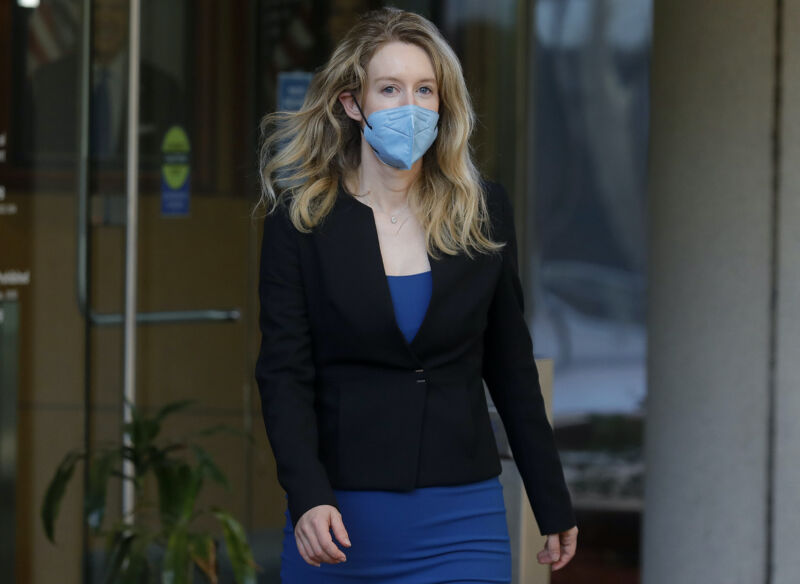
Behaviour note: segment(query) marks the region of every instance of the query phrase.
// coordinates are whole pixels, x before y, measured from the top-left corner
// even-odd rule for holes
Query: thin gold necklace
[[[397,224],[399,220],[399,213],[387,213],[375,207],[370,200],[365,198],[365,202],[367,203],[370,208],[390,217],[391,224]],[[395,233],[396,236],[410,216],[410,214],[403,219],[403,220]],[[370,194],[372,194],[368,191],[359,197],[365,197]],[[408,202],[406,204],[402,210],[407,209],[408,207]]]

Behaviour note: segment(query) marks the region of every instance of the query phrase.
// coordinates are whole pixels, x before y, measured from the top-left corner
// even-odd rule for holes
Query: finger
[[[561,554],[568,553],[574,555],[576,551],[577,547],[577,536],[567,533],[562,535],[561,542]]]
[[[552,556],[550,547],[552,544],[550,543],[551,537],[550,535],[545,535],[546,538],[542,550],[537,553],[537,559],[540,564],[549,564],[554,562],[555,560]]]
[[[558,534],[547,535],[546,547],[549,553],[550,557],[552,561],[558,561],[560,557],[560,543]]]
[[[543,548],[536,556],[536,558],[540,564],[551,564],[554,562],[558,561],[560,554],[560,548],[557,535],[548,535]]]
[[[560,557],[558,561],[552,564],[551,569],[553,570],[557,570],[561,568],[567,564],[571,560],[574,555],[570,553],[566,553],[562,550]]]
[[[318,567],[325,560],[321,551],[314,542],[313,532],[309,533],[308,528],[302,530],[303,543],[308,553],[309,563]]]
[[[333,513],[331,523],[333,532],[337,540],[344,545],[349,547],[351,544],[348,534],[344,526],[340,513]]]
[[[327,547],[326,535],[331,544],[335,547],[331,539],[328,521],[324,519],[320,519],[310,526],[307,535],[317,560],[321,562],[332,563],[338,563],[338,558],[330,554]],[[340,555],[342,552],[336,548],[336,550]]]
[[[552,569],[555,570],[559,569],[568,563],[575,555],[577,547],[577,538],[572,535],[571,532],[562,534],[561,546],[560,557],[559,561],[552,565]]]
[[[309,531],[304,532],[305,537],[304,541],[310,552],[310,556],[313,561],[321,563],[324,561],[328,562],[329,560],[324,553],[316,538],[315,532],[312,527],[309,527]]]
[[[574,555],[574,553],[567,550],[562,547],[559,560],[552,564],[551,569],[553,570],[557,570],[561,568],[567,564],[571,560]]]
[[[537,559],[540,564],[548,564],[552,563],[552,559],[549,551],[545,542],[544,548],[537,553]]]
[[[329,558],[331,563],[337,563],[345,560],[346,558],[344,554],[336,545],[333,541],[330,531],[331,528],[330,519],[324,520],[317,524],[317,531],[316,533],[318,541],[326,557]]]
[[[298,550],[301,556],[305,562],[318,568],[319,564],[310,557],[309,548],[304,544],[302,536],[297,532],[295,538],[296,539]]]

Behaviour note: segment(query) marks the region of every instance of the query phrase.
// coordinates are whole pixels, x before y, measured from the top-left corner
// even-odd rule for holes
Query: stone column
[[[648,584],[786,584],[797,582],[800,564],[796,543],[800,538],[800,212],[800,2],[793,0],[656,0],[654,14],[649,182],[649,336],[645,503],[643,530],[643,583]]]

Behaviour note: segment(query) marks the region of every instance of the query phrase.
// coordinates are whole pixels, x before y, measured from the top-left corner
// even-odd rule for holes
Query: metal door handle
[[[223,310],[210,309],[206,310],[182,310],[147,312],[136,313],[136,320],[137,324],[217,321],[217,322],[238,321],[241,317],[241,311],[237,309],[229,309]],[[91,323],[100,326],[122,325],[124,321],[124,315],[120,313],[97,313],[90,310],[89,312]]]

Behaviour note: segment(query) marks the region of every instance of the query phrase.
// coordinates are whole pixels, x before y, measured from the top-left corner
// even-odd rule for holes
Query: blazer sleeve
[[[266,432],[276,461],[278,481],[287,494],[291,521],[294,526],[305,511],[317,505],[327,504],[339,508],[325,468],[318,455],[318,428],[314,402],[315,367],[313,361],[309,319],[306,305],[298,247],[300,234],[291,222],[286,208],[281,204],[265,217],[260,261],[259,286],[261,344],[255,370]]]
[[[552,429],[547,417],[532,346],[532,340],[524,316],[523,291],[518,273],[516,236],[512,208],[505,190],[500,185],[489,185],[487,200],[490,210],[494,208],[494,240],[507,242],[502,251],[502,270],[490,307],[484,339],[483,376],[505,428],[511,450],[520,473],[536,520],[542,535],[558,533],[577,525]]]

